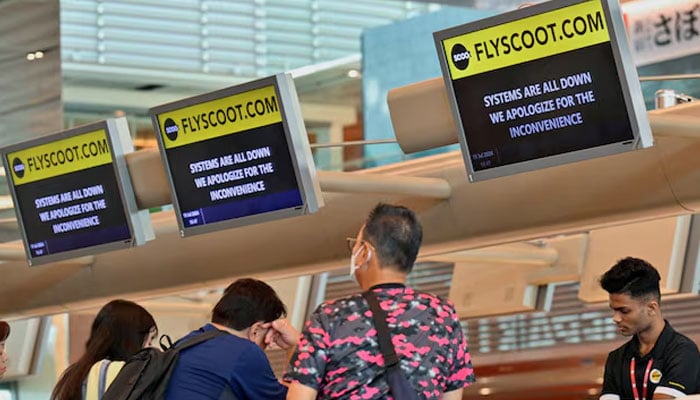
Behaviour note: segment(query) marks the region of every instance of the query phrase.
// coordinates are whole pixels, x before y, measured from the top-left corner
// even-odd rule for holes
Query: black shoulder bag
[[[376,297],[370,292],[363,292],[363,296],[371,309],[374,323],[377,333],[378,341],[380,349],[384,358],[386,371],[386,379],[392,395],[394,399],[401,400],[419,400],[416,390],[411,386],[406,376],[400,366],[400,361],[396,353],[391,339],[391,335],[386,320],[386,313],[382,310]]]

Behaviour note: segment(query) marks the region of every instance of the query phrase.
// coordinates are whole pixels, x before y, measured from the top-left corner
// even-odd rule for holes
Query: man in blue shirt
[[[285,307],[273,289],[262,281],[251,279],[240,279],[230,285],[214,308],[212,314],[212,321],[181,339],[186,339],[205,332],[218,329],[227,333],[213,338],[181,352],[178,361],[172,374],[166,394],[166,400],[214,400],[235,399],[239,400],[254,399],[285,399],[288,389],[276,379],[264,350],[268,344],[274,343],[285,350],[293,351],[298,341],[298,332],[285,320],[280,318],[286,314]]]

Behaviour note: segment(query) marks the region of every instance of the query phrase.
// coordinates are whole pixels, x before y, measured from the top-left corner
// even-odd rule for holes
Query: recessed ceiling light
[[[358,78],[360,77],[360,73],[358,70],[354,69],[350,69],[349,71],[348,69],[347,76],[350,78],[354,78],[352,79]]]
[[[479,394],[483,396],[487,396],[491,394],[492,392],[493,391],[489,388],[485,387],[480,389],[479,390]]]
[[[26,60],[31,61],[40,60],[38,59],[43,59],[45,55],[45,52],[41,50],[40,50],[35,51],[26,53],[25,58],[26,56]]]
[[[588,395],[593,396],[597,394],[598,393],[598,389],[596,388],[592,388],[588,389]]]

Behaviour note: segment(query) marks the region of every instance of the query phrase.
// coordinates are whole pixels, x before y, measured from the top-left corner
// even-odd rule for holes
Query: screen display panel
[[[322,203],[310,149],[293,84],[289,75],[280,74],[275,76],[157,107],[151,111],[170,184],[182,236],[267,221],[316,211]]]
[[[3,151],[3,159],[9,182],[30,265],[34,265],[128,247],[145,241],[146,233],[135,234],[134,226],[140,227],[139,222],[134,222],[135,202],[126,170],[117,125],[127,126],[124,120],[120,125],[112,120],[73,129],[27,142],[6,147]]]
[[[474,181],[518,173],[631,150],[652,145],[651,133],[634,64],[630,55],[618,2],[614,0],[566,0],[548,2],[434,33],[448,94],[470,180]]]

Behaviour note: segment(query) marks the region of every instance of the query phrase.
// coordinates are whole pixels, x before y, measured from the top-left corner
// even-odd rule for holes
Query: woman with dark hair
[[[7,365],[8,357],[5,351],[5,340],[9,337],[10,331],[10,327],[8,323],[4,321],[0,321],[0,379],[3,377],[7,370]]]
[[[90,336],[86,344],[86,350],[79,360],[67,368],[54,388],[51,399],[56,400],[99,400],[109,384],[105,380],[110,382],[127,359],[142,349],[150,346],[157,333],[157,327],[154,319],[151,314],[138,304],[124,300],[113,300],[105,305],[99,312],[93,322]]]

